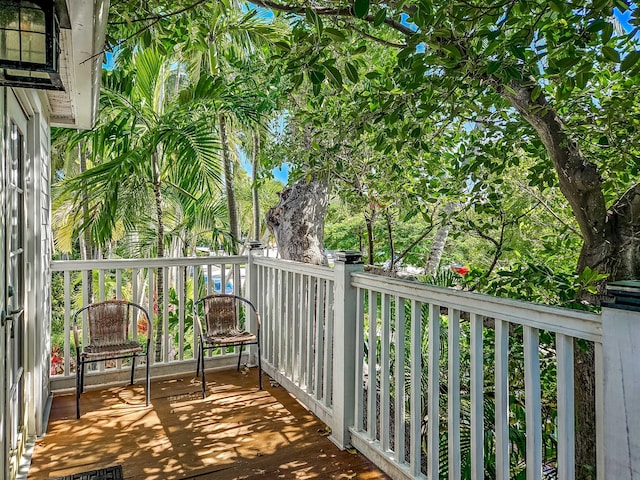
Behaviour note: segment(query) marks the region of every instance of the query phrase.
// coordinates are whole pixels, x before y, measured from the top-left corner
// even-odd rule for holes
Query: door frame
[[[1,232],[3,273],[0,295],[1,309],[13,311],[6,313],[6,318],[0,327],[0,335],[2,346],[0,353],[3,365],[0,384],[1,394],[3,454],[2,471],[4,478],[11,479],[16,476],[27,436],[27,388],[26,384],[27,358],[25,303],[27,286],[26,255],[26,171],[29,160],[29,117],[22,107],[16,95],[9,89],[3,89],[3,109],[1,171],[2,186],[0,192],[3,224]],[[12,151],[12,140],[13,124],[20,135],[18,175],[15,177],[16,185],[10,189]],[[17,257],[18,281],[13,293],[9,293],[12,271],[11,248]],[[18,200],[17,206],[19,222],[17,232],[12,230],[12,215],[10,201],[14,198]],[[17,244],[12,246],[12,233],[16,234]]]

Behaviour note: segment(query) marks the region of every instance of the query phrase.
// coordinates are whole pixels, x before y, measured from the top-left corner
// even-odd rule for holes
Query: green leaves
[[[357,83],[359,79],[358,71],[356,67],[356,66],[351,63],[347,62],[345,65],[345,72],[349,80],[354,83]]]
[[[328,37],[329,36],[332,40],[340,42],[345,41],[346,37],[342,31],[332,27],[325,27],[324,31]]]
[[[327,72],[329,76],[328,77],[331,83],[337,87],[341,89],[343,82],[342,76],[340,72],[335,66],[325,63],[323,65]]]
[[[607,46],[603,46],[602,49],[602,53],[605,58],[613,62],[619,63],[620,59],[619,54],[616,50],[611,47]]]
[[[375,28],[383,24],[386,19],[387,13],[387,9],[385,8],[381,8],[376,14],[374,18],[373,25]]]
[[[620,66],[622,71],[626,71],[631,69],[638,61],[640,58],[640,51],[633,51],[629,53],[628,53],[622,61]]]
[[[321,36],[324,28],[323,23],[321,19],[314,10],[310,8],[305,8],[305,16],[308,23],[313,24],[319,36]]]
[[[368,14],[370,5],[369,0],[354,0],[353,10],[354,14],[357,18],[365,18]]]
[[[309,78],[313,85],[319,85],[323,82],[325,78],[325,74],[320,70],[310,70],[308,74]]]

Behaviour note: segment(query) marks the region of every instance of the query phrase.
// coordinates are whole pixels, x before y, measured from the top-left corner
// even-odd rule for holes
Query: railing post
[[[612,282],[608,287],[608,294],[615,297],[614,303],[604,304],[602,311],[602,328],[603,360],[602,365],[604,406],[603,404],[604,444],[604,475],[598,475],[599,478],[622,480],[640,478],[640,430],[637,425],[640,414],[640,369],[637,362],[640,357],[640,281]]]
[[[360,252],[340,251],[336,253],[335,267],[334,322],[333,357],[333,411],[334,423],[332,427],[332,441],[342,448],[347,447],[350,443],[349,429],[354,423],[355,397],[355,370],[356,349],[362,346],[356,345],[357,313],[357,289],[351,286],[351,273],[364,271]]]
[[[248,260],[245,272],[245,280],[246,290],[245,295],[260,312],[259,298],[261,298],[258,291],[258,274],[257,267],[254,262],[254,256],[262,256],[264,245],[259,242],[250,242],[248,245],[249,249]],[[252,313],[248,319],[248,327],[249,331],[256,332],[255,317]],[[254,358],[257,353],[256,345],[251,345],[249,348],[249,361]],[[264,335],[262,335],[262,341],[264,341]],[[254,362],[257,364],[257,357]]]

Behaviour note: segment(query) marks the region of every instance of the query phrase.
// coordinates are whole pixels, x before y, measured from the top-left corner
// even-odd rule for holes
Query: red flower
[[[451,270],[454,272],[464,276],[465,275],[470,271],[469,267],[455,264],[451,266]]]

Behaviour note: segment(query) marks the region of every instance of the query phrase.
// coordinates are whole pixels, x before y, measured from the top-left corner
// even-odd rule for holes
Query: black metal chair
[[[84,389],[84,382],[85,364],[127,358],[132,358],[131,373],[131,384],[134,384],[134,374],[137,356],[142,356],[146,358],[146,405],[149,406],[150,396],[149,353],[150,337],[146,341],[146,348],[133,338],[133,330],[137,325],[138,315],[144,315],[148,322],[152,320],[146,309],[137,304],[121,300],[110,300],[90,304],[78,310],[73,317],[73,329],[76,352],[76,408],[77,418],[80,418],[80,396]],[[86,311],[88,318],[88,345],[81,345],[79,331],[82,327],[82,314]]]
[[[198,300],[194,306],[194,317],[198,320],[200,327],[200,346],[198,354],[196,376],[200,376],[200,368],[202,372],[202,397],[205,398],[206,383],[205,376],[204,354],[205,350],[232,347],[240,347],[238,358],[237,370],[239,371],[242,354],[245,345],[257,345],[258,356],[259,387],[262,391],[262,378],[260,332],[260,317],[254,305],[247,299],[236,295],[226,294],[212,294]],[[245,306],[246,321],[250,311],[255,315],[257,328],[255,334],[245,330],[240,324],[239,307]],[[200,309],[204,317],[204,325],[200,318]]]

